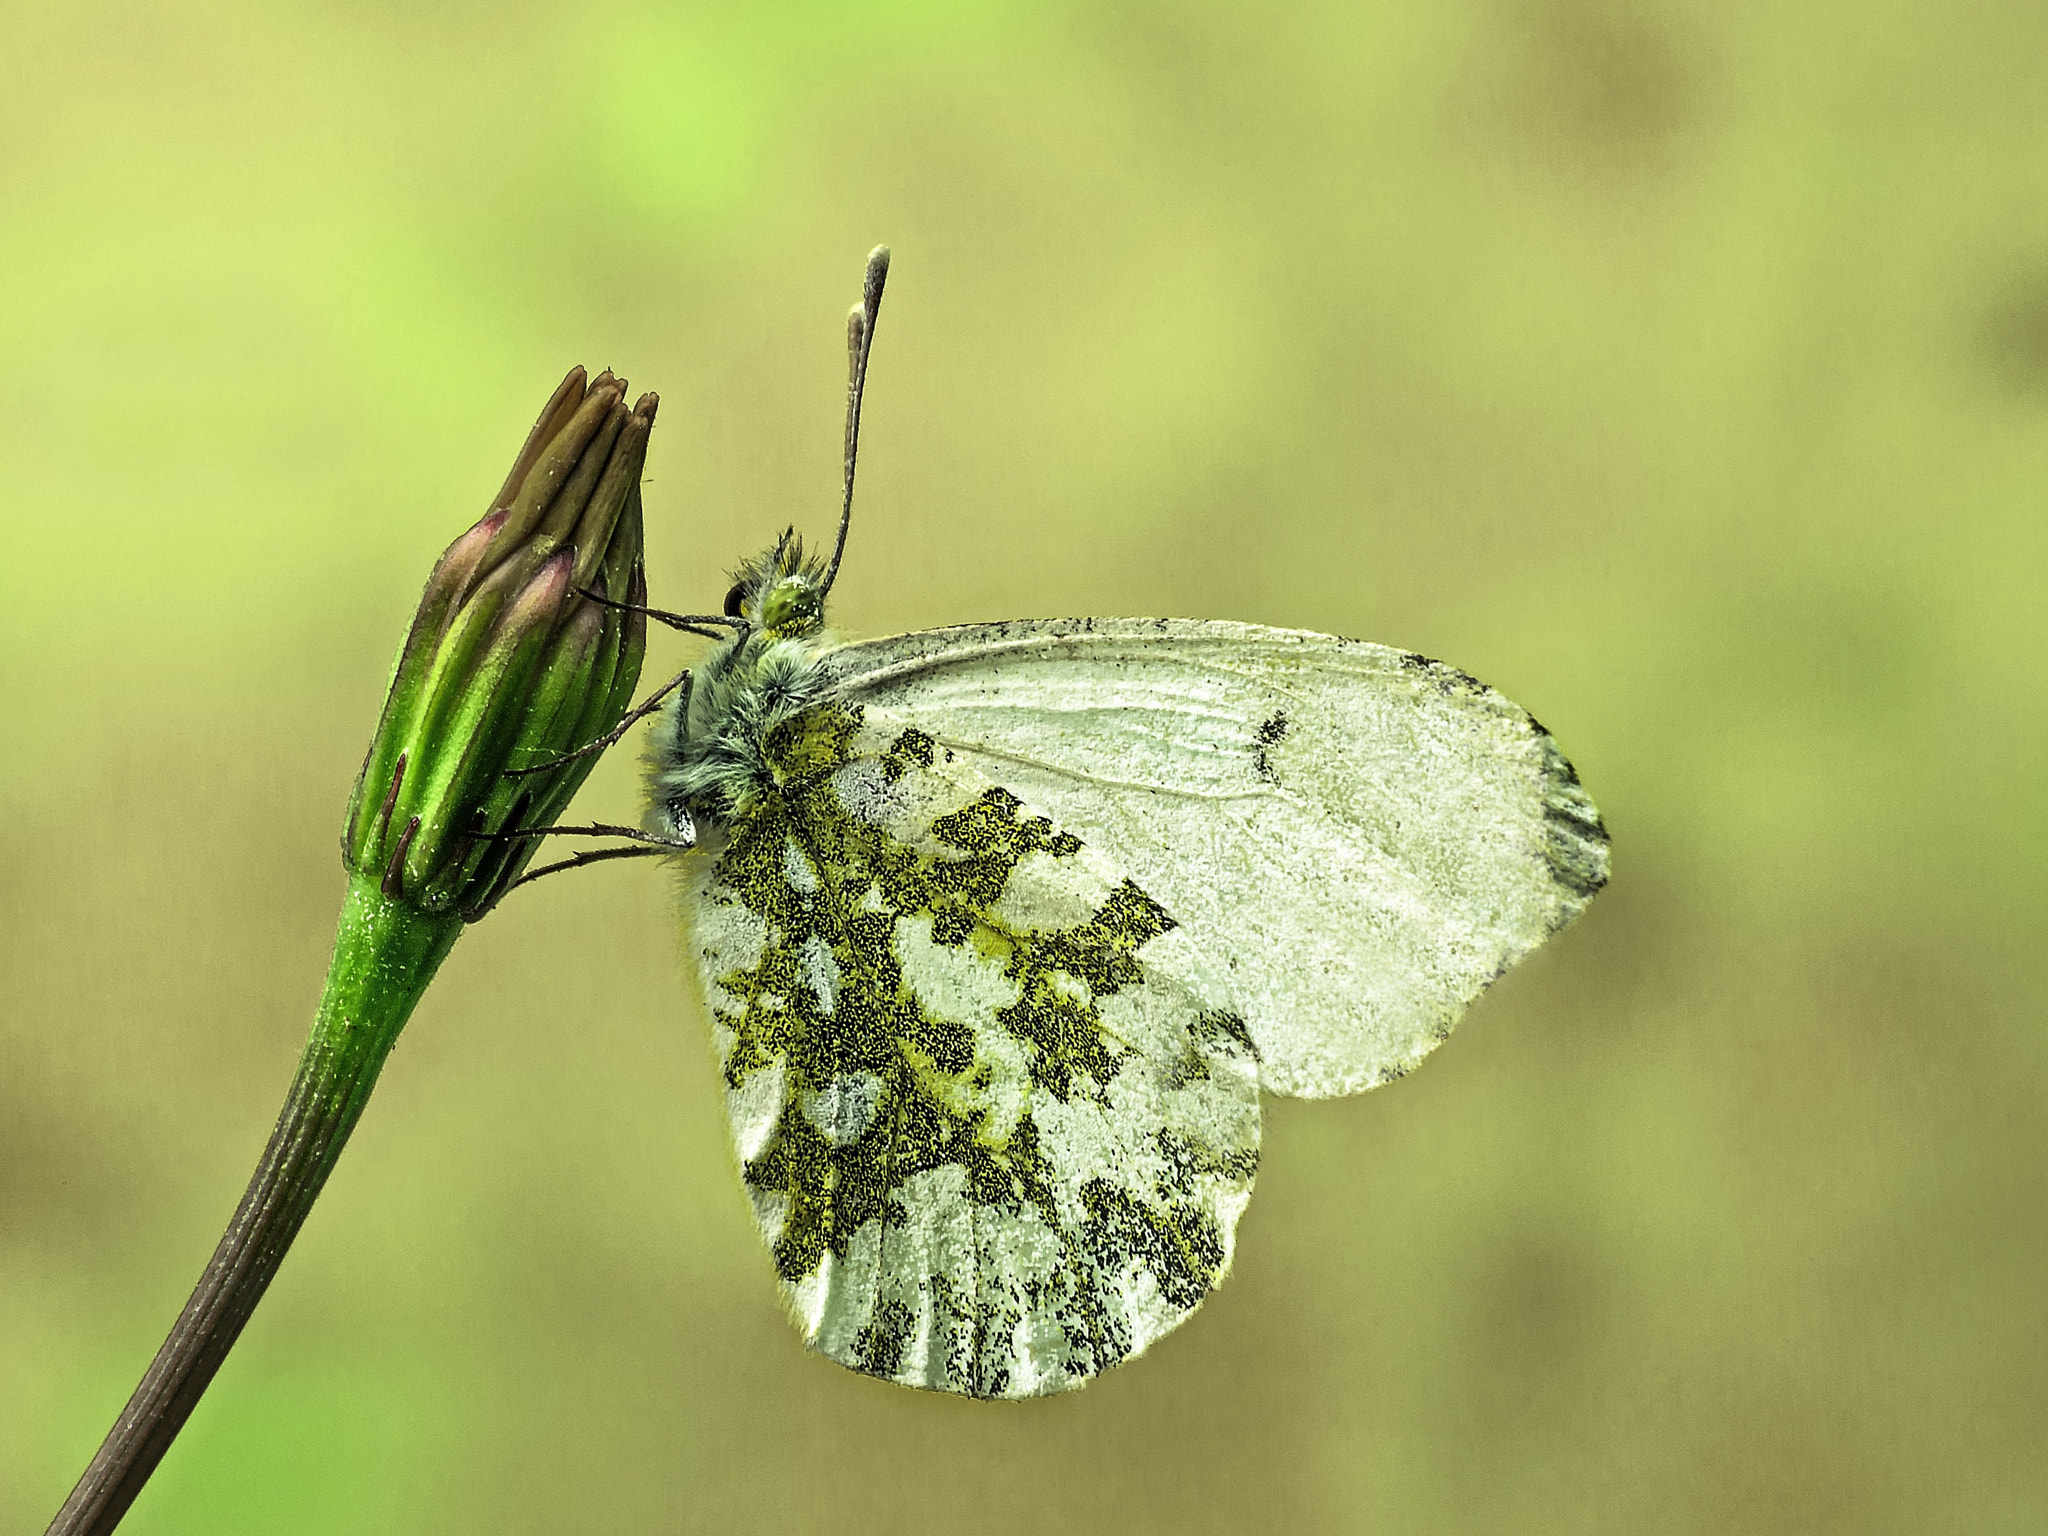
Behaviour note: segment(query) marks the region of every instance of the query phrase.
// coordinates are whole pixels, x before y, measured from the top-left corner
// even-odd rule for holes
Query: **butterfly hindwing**
[[[1515,961],[1575,918],[1608,876],[1607,832],[1555,741],[1520,707],[1453,667],[1383,646],[1239,623],[1184,620],[1025,620],[920,632],[839,647],[822,662],[844,696],[894,711],[1106,853],[1177,916],[1217,965],[1258,1047],[1267,1088],[1311,1097],[1355,1091],[1404,1073],[1445,1036],[1466,1005]]]
[[[797,1324],[827,1357],[874,1375],[985,1397],[1038,1395],[1081,1383],[1179,1324],[1223,1276],[1255,1170],[1259,1132],[1256,1059],[1244,1024],[1171,912],[1101,855],[926,735],[876,708],[830,701],[770,730],[762,746],[773,780],[687,863],[685,898],[744,1181]]]

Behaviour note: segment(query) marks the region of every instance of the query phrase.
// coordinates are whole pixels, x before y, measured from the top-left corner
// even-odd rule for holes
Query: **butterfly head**
[[[734,582],[725,600],[725,614],[746,620],[753,628],[776,638],[803,638],[822,631],[825,581],[825,564],[815,557],[807,558],[801,537],[792,529],[784,532],[773,547],[734,572]]]

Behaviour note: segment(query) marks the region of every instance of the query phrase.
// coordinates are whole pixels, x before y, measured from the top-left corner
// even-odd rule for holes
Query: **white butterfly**
[[[964,626],[845,645],[824,630],[822,608],[845,546],[846,515],[830,565],[808,560],[793,533],[739,572],[722,617],[670,620],[731,629],[677,693],[657,728],[651,771],[657,823],[683,854],[683,917],[709,1009],[742,1176],[797,1324],[814,1348],[846,1366],[908,1384],[987,1397],[1037,1396],[1078,1385],[1176,1327],[1224,1277],[1257,1164],[1260,1090],[1314,1097],[1357,1092],[1408,1072],[1507,967],[1577,916],[1608,876],[1607,833],[1565,756],[1529,714],[1460,671],[1407,652],[1305,632],[1197,620],[1039,620]],[[851,323],[846,508],[850,509],[859,402],[888,253],[877,250]]]

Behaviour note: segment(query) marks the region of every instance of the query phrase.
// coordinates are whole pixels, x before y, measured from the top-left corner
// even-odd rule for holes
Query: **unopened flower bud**
[[[342,844],[350,870],[377,880],[384,895],[430,912],[480,918],[518,878],[539,840],[509,835],[553,824],[595,763],[595,754],[555,762],[613,729],[629,706],[645,649],[644,586],[639,479],[658,399],[649,393],[628,409],[624,382],[606,373],[587,383],[581,368],[572,371],[544,409],[490,511],[450,546],[434,569],[396,665],[384,712],[355,789]]]

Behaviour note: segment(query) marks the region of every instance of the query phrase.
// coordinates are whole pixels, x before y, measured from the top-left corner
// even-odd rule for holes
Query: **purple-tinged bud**
[[[588,382],[580,368],[572,371],[544,408],[490,512],[449,546],[429,577],[352,801],[343,839],[346,865],[422,911],[480,918],[518,878],[538,842],[504,835],[553,823],[594,765],[595,755],[573,759],[545,772],[506,773],[552,763],[613,729],[630,704],[645,648],[645,617],[589,600],[592,591],[616,603],[645,604],[639,478],[658,401],[651,393],[627,408],[624,383],[607,372]]]

